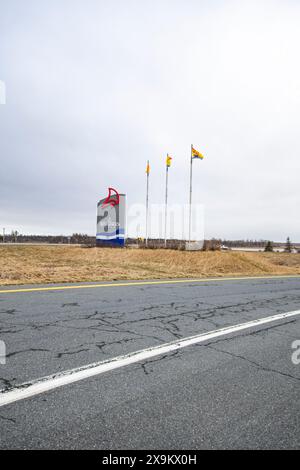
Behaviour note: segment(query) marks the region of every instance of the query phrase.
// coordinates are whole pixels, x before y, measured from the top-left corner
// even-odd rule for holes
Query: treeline
[[[241,248],[245,247],[260,248],[264,248],[269,240],[255,240],[251,239],[241,240],[229,240],[223,239],[225,240],[219,240],[221,244],[230,248],[232,247]]]
[[[10,234],[0,235],[0,242],[11,243],[38,243],[61,244],[95,244],[95,237],[80,233],[75,233],[70,236],[62,235],[24,235],[13,232]]]
[[[77,244],[89,246],[95,246],[96,244],[95,236],[82,233],[74,233],[70,236],[64,235],[38,235],[32,234],[28,235],[20,234],[14,231],[9,234],[0,235],[0,243],[20,243],[61,244]],[[255,240],[251,239],[243,240],[232,240],[212,238],[203,242],[203,251],[211,251],[220,250],[223,248],[227,249],[236,248],[255,248],[268,251],[273,251],[274,247],[282,246],[287,252],[289,252],[296,249],[299,250],[299,244],[293,245],[289,238],[283,243],[276,243],[266,240]],[[176,249],[185,249],[185,240],[171,239],[167,241],[167,248]],[[137,246],[142,247],[146,246],[146,242],[144,238],[126,238],[126,246]],[[148,248],[164,248],[165,244],[163,239],[148,239]]]

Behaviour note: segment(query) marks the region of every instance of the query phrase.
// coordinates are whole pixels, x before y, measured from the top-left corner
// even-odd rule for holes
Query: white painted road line
[[[219,337],[254,327],[300,315],[300,310],[296,310],[247,322],[192,336],[157,346],[138,351],[104,361],[94,363],[77,368],[55,374],[22,384],[10,390],[0,390],[0,407],[6,405],[61,387],[66,385],[116,369],[160,355],[168,353],[185,347],[203,342]]]

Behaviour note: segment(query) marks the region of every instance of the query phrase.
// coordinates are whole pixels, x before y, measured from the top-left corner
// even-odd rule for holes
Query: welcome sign
[[[109,188],[109,195],[105,198],[100,200],[97,205],[97,222],[96,245],[99,246],[124,246],[125,242],[125,221],[126,199],[126,194],[120,194],[113,188]]]

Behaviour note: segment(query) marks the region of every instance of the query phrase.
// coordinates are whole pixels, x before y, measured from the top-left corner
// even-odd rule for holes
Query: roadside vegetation
[[[39,283],[63,283],[70,282],[136,279],[167,278],[186,278],[205,277],[273,275],[292,274],[300,274],[300,253],[292,253],[258,252],[211,251],[191,252],[157,249],[158,250],[132,249],[86,248],[78,246],[30,246],[9,245],[0,247],[0,285],[32,284]]]

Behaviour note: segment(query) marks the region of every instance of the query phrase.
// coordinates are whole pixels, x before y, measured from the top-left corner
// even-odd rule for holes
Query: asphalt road
[[[291,361],[293,341],[300,339],[300,316],[295,316],[191,346],[124,367],[0,407],[0,449],[159,449],[300,448],[300,367]],[[7,365],[0,365],[0,388],[8,390],[21,384],[45,376],[197,334],[273,315],[300,309],[300,278],[293,278],[234,280],[156,284],[131,285],[48,291],[36,291],[9,293],[0,292],[0,340],[5,341],[7,349]]]

